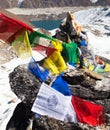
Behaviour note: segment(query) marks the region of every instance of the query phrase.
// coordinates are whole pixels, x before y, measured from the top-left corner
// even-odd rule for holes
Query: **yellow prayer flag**
[[[54,63],[51,59],[52,58],[47,58],[46,60],[45,58],[44,64],[43,64],[45,68],[46,68],[52,73],[58,75],[59,73],[58,69]]]
[[[13,48],[17,54],[21,59],[24,59],[28,57],[32,56],[32,51],[29,40],[27,31],[25,30],[20,34],[22,35],[20,35],[16,38],[12,44]]]
[[[52,55],[44,61],[44,67],[45,67],[52,72],[52,73],[57,75],[64,71],[67,67],[65,62],[59,51],[54,51],[56,52],[52,53]]]
[[[93,71],[95,67],[94,65],[89,65],[88,68],[89,70]]]
[[[58,40],[54,41],[51,41],[51,43],[55,49],[56,49],[61,52],[63,48],[62,45],[62,43]]]
[[[110,64],[106,63],[104,70],[104,72],[109,72],[110,70]]]

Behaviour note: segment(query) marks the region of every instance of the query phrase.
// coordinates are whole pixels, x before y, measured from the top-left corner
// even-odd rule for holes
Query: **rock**
[[[15,52],[10,45],[1,40],[0,41],[0,64],[2,64],[7,62],[16,57],[17,57],[16,53]]]
[[[28,70],[21,66],[20,66],[16,68],[15,68],[13,72],[9,75],[10,79],[10,83],[12,91],[21,99],[23,103],[27,104],[29,101],[30,107],[31,107],[36,97],[41,84],[41,82],[37,79],[36,78],[33,74],[31,74]],[[31,99],[30,97],[31,95]]]
[[[22,102],[18,104],[7,126],[7,130],[11,128],[15,128],[17,130],[24,130],[31,129],[29,126],[33,126],[32,127],[32,130],[85,130],[102,130],[106,130],[110,128],[109,126],[110,120],[110,109],[109,111],[110,105],[110,87],[109,83],[110,83],[108,75],[104,74],[99,75],[91,71],[86,68],[83,68],[83,65],[77,67],[77,64],[75,68],[76,69],[72,69],[63,73],[63,77],[65,81],[67,81],[68,84],[73,95],[79,96],[80,97],[91,102],[96,103],[103,106],[104,108],[105,123],[103,126],[93,127],[85,124],[77,123],[69,123],[60,121],[46,116],[42,116],[34,113],[31,110],[33,104],[36,98],[38,92],[42,83],[39,79],[38,79],[32,74],[23,66],[19,66],[9,75],[11,88],[14,93],[20,98]],[[78,24],[77,26],[74,20],[74,17],[69,11],[67,19],[61,23],[60,29],[55,36],[57,38],[61,40],[64,39],[64,42],[75,41],[79,46],[79,43],[82,38],[79,34],[81,30],[77,30]],[[91,53],[90,54],[88,49],[87,51],[87,47],[82,47],[80,51],[84,51],[85,57],[91,61],[93,61],[93,57]],[[45,33],[48,35],[52,35],[45,30],[40,29],[39,31],[45,34]],[[45,41],[43,40],[39,42],[43,45],[45,43],[48,47],[49,43],[46,39],[46,44]],[[48,84],[52,81],[49,78],[47,82]]]
[[[22,66],[17,66],[19,67],[15,68],[13,72],[9,75],[11,88],[12,90],[22,101],[16,108],[11,119],[10,120],[7,126],[7,130],[11,130],[9,129],[12,128],[18,130],[26,130],[26,129],[29,125],[30,119],[33,120],[33,126],[32,130],[77,130],[97,130],[97,128],[98,127],[92,127],[84,124],[78,123],[68,123],[57,120],[46,116],[42,116],[35,118],[35,114],[31,111],[31,108],[36,97],[39,89],[41,85],[41,82],[32,74],[26,69]],[[98,128],[100,128],[100,130],[108,130],[110,121],[110,96],[110,92],[101,90],[102,91],[95,90],[94,85],[96,85],[96,82],[97,80],[91,77],[87,76],[87,74],[83,71],[79,69],[78,71],[73,71],[75,72],[70,71],[70,76],[68,71],[63,77],[68,83],[73,95],[76,95],[81,97],[82,98],[87,100],[104,106],[104,112],[106,123],[106,124],[104,127],[100,126]],[[76,77],[74,77],[74,74],[76,74]]]
[[[94,86],[95,90],[102,91],[102,90],[105,91],[110,92],[110,82],[109,77],[103,77],[101,81],[96,81],[96,85]]]
[[[95,73],[95,72],[88,70],[90,69],[84,68],[85,73],[87,73],[87,75],[91,76],[93,78],[101,80],[102,79],[101,75]]]
[[[82,128],[76,123],[77,124],[73,123],[67,123],[51,118],[50,118],[46,116],[41,116],[41,117],[35,120],[34,121],[34,126],[33,124],[34,128],[32,129],[37,130],[82,130]]]
[[[13,126],[17,130],[26,130],[26,129],[29,124],[29,120],[32,119],[33,115],[34,115],[32,111],[31,113],[31,108],[34,102],[36,97],[41,84],[41,82],[37,79],[36,79],[34,75],[30,73],[27,69],[24,68],[24,66],[17,66],[19,67],[15,68],[13,72],[9,75],[11,88],[13,92],[17,95],[19,99],[21,99],[22,102],[18,104],[14,112],[12,117],[9,122],[7,126],[7,130],[11,127]]]

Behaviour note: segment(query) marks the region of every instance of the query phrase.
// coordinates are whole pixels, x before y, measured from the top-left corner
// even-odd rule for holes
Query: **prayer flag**
[[[79,59],[79,52],[77,44],[73,42],[69,43],[68,44],[66,43],[62,43],[63,47],[62,56],[64,57],[65,61],[71,63],[71,64],[78,63]]]
[[[28,34],[26,30],[22,31],[22,32],[12,43],[13,48],[17,54],[21,59],[24,59],[28,57],[32,56],[32,51],[28,37]]]
[[[44,83],[42,83],[42,84],[39,91],[36,99],[33,105],[31,110],[36,113],[40,114],[41,115],[46,115],[50,117],[52,117],[59,120],[69,122],[77,122],[76,114],[71,103],[71,96],[65,96],[57,91],[51,87]]]
[[[50,36],[48,36],[45,34],[43,34],[37,31],[35,31],[29,34],[29,40],[32,48],[35,47],[37,47],[35,46],[42,43],[39,43],[41,39],[42,37],[44,41],[45,39],[50,41],[48,42],[52,41],[56,41],[56,39]],[[49,46],[47,45],[46,45],[45,41],[43,44],[45,46]]]
[[[56,41],[56,39],[50,36],[48,36],[45,34],[43,34],[37,31],[33,31],[35,32],[30,33],[29,37],[31,45],[32,44],[36,44],[37,42],[37,45],[40,37],[47,39],[51,41]]]
[[[54,74],[58,75],[66,69],[67,67],[65,62],[59,51],[54,51],[54,53],[53,53],[46,59],[45,60],[43,66],[47,68],[49,70]]]
[[[53,83],[51,87],[63,94],[63,95],[68,96],[72,95],[67,82],[63,79],[62,74],[60,74]]]
[[[62,43],[58,40],[54,41],[51,41],[51,43],[55,49],[56,49],[60,52],[63,50]]]
[[[72,96],[72,104],[74,108],[79,122],[91,125],[92,126],[97,126],[103,124],[104,124],[104,110],[102,106],[101,105],[97,105],[97,104],[84,100],[76,96]]]
[[[35,58],[32,58],[28,66],[29,71],[31,72],[38,78],[43,82],[45,81],[49,73],[50,72],[46,69],[45,69],[41,71],[40,67],[38,65],[34,59]]]
[[[22,22],[15,19],[13,19],[9,17],[8,17],[5,15],[1,13],[0,14],[0,39],[1,39],[6,42],[9,43],[13,41],[15,37],[14,35],[18,32],[23,29],[26,29],[32,32],[33,32],[33,29],[27,25]]]
[[[47,56],[48,58],[56,49],[48,46],[38,45],[32,49],[35,50],[41,53],[42,54]]]

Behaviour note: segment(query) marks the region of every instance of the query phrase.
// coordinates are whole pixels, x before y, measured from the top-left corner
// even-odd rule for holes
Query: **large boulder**
[[[33,126],[32,130],[77,130],[94,130],[92,129],[96,130],[97,128],[98,127],[93,127],[79,123],[68,123],[64,122],[45,116],[37,116],[31,110],[31,108],[36,97],[39,89],[41,85],[41,82],[23,66],[17,66],[19,67],[15,68],[13,72],[9,75],[10,79],[10,83],[12,91],[19,97],[22,101],[16,108],[11,119],[10,120],[7,126],[7,130],[11,129],[9,128],[14,128],[17,130],[26,130],[29,125],[31,119],[32,121],[33,119]],[[91,77],[86,74],[85,71],[78,69],[78,71],[73,72],[71,71],[67,73],[65,72],[64,76],[63,77],[68,83],[73,95],[76,95],[81,97],[82,98],[95,103],[103,105],[104,109],[104,112],[106,123],[107,124],[102,127],[101,125],[100,128],[102,130],[106,129],[110,126],[107,125],[110,123],[110,109],[109,111],[110,103],[110,93],[108,90],[106,91],[102,89],[103,90],[96,90],[94,86],[96,86],[97,82],[102,80],[98,80]]]

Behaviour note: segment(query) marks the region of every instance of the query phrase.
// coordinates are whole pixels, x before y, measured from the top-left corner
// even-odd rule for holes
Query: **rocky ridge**
[[[0,7],[3,8],[11,8],[15,7],[26,8],[38,8],[53,7],[57,7],[72,6],[70,7],[75,6],[105,6],[110,5],[110,1],[108,0],[103,0],[105,1],[101,0],[98,0],[98,1],[94,3],[94,2],[92,3],[91,1],[87,0],[82,0],[84,1],[80,0],[75,1],[77,0],[59,0],[61,1],[57,0],[52,1],[50,0],[36,0],[38,1],[34,0],[29,1],[31,0],[21,0],[23,1],[17,0],[3,0],[5,1],[0,0],[0,4],[1,2]]]
[[[70,69],[64,72],[63,78],[66,80],[70,88],[73,95],[81,97],[81,98],[89,101],[103,106],[104,108],[104,112],[105,124],[101,125],[102,126],[93,127],[86,124],[76,123],[68,123],[64,122],[45,116],[36,116],[31,110],[31,108],[35,99],[42,82],[28,71],[26,67],[28,65],[24,66],[19,66],[15,68],[13,72],[9,74],[11,88],[12,90],[22,101],[16,108],[11,119],[10,120],[7,126],[7,130],[11,128],[15,128],[17,130],[26,130],[27,126],[32,122],[33,123],[32,128],[32,130],[60,130],[109,130],[110,128],[110,109],[109,111],[110,103],[110,83],[109,79],[110,77],[110,73],[108,73],[104,72],[97,75],[94,73],[89,72],[91,71],[86,71],[86,69],[78,67],[76,67],[75,71],[74,69]],[[65,29],[65,31],[69,32],[69,34],[71,39],[69,40],[75,40],[77,44],[78,42],[79,44],[80,37],[78,37],[73,33],[75,29],[73,27],[70,23],[70,29],[69,27],[68,29],[66,24],[61,24],[60,29]],[[91,58],[89,50],[88,51],[86,47],[83,47],[84,51],[86,51],[85,54],[86,59],[87,57]],[[107,59],[103,57],[100,57],[101,61],[102,60],[106,63],[110,63],[110,60]],[[53,77],[51,77],[45,81],[47,84],[51,82]],[[61,36],[59,32],[59,39],[60,39],[62,35]],[[76,36],[74,39],[73,35],[75,35]],[[64,34],[63,39],[65,36]],[[66,37],[65,40],[67,40]]]
[[[82,98],[101,105],[104,106],[105,117],[105,121],[106,121],[105,125],[97,127],[93,127],[86,125],[78,123],[67,123],[51,118],[46,116],[42,116],[39,118],[35,118],[33,113],[31,112],[31,108],[40,87],[41,83],[38,79],[27,70],[25,66],[17,66],[19,67],[15,68],[13,72],[9,74],[11,88],[12,90],[22,101],[16,108],[11,119],[10,120],[7,126],[7,130],[15,129],[16,130],[26,130],[26,127],[30,124],[32,118],[33,122],[33,126],[32,130],[81,130],[109,130],[110,128],[110,109],[109,111],[110,103],[110,91],[109,82],[110,74],[108,73],[103,73],[101,76],[103,77],[102,80],[95,79],[89,75],[83,70],[78,68],[76,72],[72,70],[64,74],[63,78],[67,81],[71,90],[73,95],[79,96]],[[9,55],[10,52],[10,58],[5,57],[5,59],[3,62],[9,61],[10,60],[17,56],[9,49],[7,48],[10,47],[6,45],[6,49],[4,46],[3,49],[1,49],[5,52],[3,54]],[[108,59],[101,57],[105,62],[110,63]],[[9,53],[6,52],[8,51]]]

